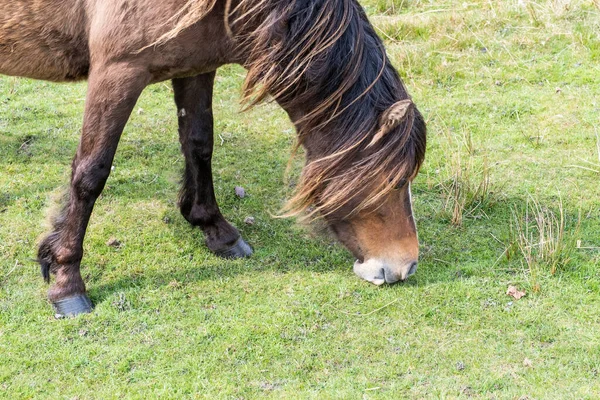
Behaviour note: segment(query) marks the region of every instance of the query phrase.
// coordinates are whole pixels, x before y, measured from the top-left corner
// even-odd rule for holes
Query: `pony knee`
[[[213,140],[205,135],[207,134],[201,133],[203,134],[192,134],[183,145],[184,147],[184,153],[188,153],[191,159],[195,161],[208,162],[212,159],[213,151]]]
[[[110,174],[110,166],[108,163],[100,162],[91,162],[91,163],[78,166],[74,168],[73,176],[71,186],[73,193],[80,200],[96,199],[100,195]]]

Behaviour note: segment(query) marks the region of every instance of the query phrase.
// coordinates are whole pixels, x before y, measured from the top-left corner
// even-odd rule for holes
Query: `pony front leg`
[[[38,258],[44,278],[49,282],[51,274],[55,275],[55,284],[49,289],[48,297],[59,315],[75,315],[92,311],[92,305],[86,294],[86,288],[80,273],[80,264],[83,254],[83,241],[88,223],[95,201],[101,193],[107,180],[120,136],[132,110],[141,92],[151,79],[146,70],[133,67],[126,63],[99,66],[92,69],[89,80],[81,138],[75,158],[72,165],[72,174],[68,199],[61,214],[53,223],[53,230],[39,245]]]
[[[198,226],[204,231],[208,248],[219,256],[227,258],[239,258],[248,256],[252,254],[252,249],[241,237],[238,231],[224,219],[220,211],[215,197],[212,176],[211,162],[213,150],[213,127],[212,98],[215,73],[213,72],[193,77],[173,80],[173,85],[176,105],[178,110],[179,134],[182,151],[185,157],[185,174],[180,199],[180,207],[182,215],[193,225]]]

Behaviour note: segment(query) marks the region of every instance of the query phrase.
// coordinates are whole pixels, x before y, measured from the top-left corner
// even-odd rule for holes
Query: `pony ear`
[[[382,138],[395,129],[404,121],[412,116],[414,104],[410,99],[405,99],[394,104],[385,111],[384,111],[379,120],[379,129],[368,146],[367,148],[371,147],[381,140]]]

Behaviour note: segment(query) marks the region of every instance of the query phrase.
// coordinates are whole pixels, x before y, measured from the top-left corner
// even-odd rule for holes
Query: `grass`
[[[583,164],[580,164],[572,165],[572,167],[578,168],[593,172],[599,174],[600,174],[600,137],[596,131],[597,145],[596,143],[597,153],[597,157],[598,161],[596,162],[591,161],[583,159],[579,160],[583,162]]]
[[[443,174],[438,185],[442,192],[445,200],[444,208],[452,224],[456,226],[461,226],[465,218],[487,217],[486,210],[492,206],[498,196],[490,179],[490,172],[486,159],[482,160],[483,165],[479,166],[475,165],[474,149],[471,136],[466,134],[461,145],[457,146],[452,145],[453,138],[449,136],[449,144],[447,148],[451,154],[448,160]],[[464,155],[463,147],[467,153]]]
[[[556,274],[559,268],[566,268],[571,261],[571,256],[576,247],[576,237],[579,233],[579,224],[567,235],[566,229],[565,214],[562,203],[559,203],[558,215],[551,210],[541,206],[535,199],[528,199],[523,213],[519,214],[519,210],[514,210],[514,223],[513,228],[514,242],[522,257],[523,264],[527,267],[526,271],[531,278],[535,292],[540,289],[536,281],[540,273]]]
[[[69,320],[54,320],[34,258],[36,238],[43,233],[46,210],[68,180],[70,161],[76,148],[86,84],[60,85],[1,76],[0,82],[0,398],[357,398],[596,399],[600,390],[600,215],[597,165],[597,127],[600,123],[600,9],[597,1],[407,1],[364,0],[368,12],[429,127],[427,161],[412,187],[422,252],[418,273],[404,284],[378,288],[359,280],[352,272],[349,253],[319,232],[291,221],[272,218],[292,189],[283,178],[295,135],[284,113],[271,104],[238,115],[239,88],[245,72],[238,67],[224,67],[217,76],[215,110],[217,136],[214,166],[217,195],[223,211],[255,248],[256,254],[246,261],[223,261],[209,254],[200,232],[189,227],[178,213],[175,203],[182,164],[176,137],[176,120],[170,87],[162,83],[146,89],[122,138],[112,176],[94,211],[85,244],[84,275],[97,310],[93,314]],[[535,216],[541,214],[558,239],[557,257],[569,256],[568,264],[537,257],[534,272],[528,266],[528,248],[540,242],[530,234],[539,230]],[[464,188],[458,198],[461,224],[453,223],[452,187]],[[517,301],[505,295],[510,284],[528,293]],[[520,236],[524,252],[506,250]],[[233,195],[236,184],[247,189],[244,200]],[[122,242],[118,249],[105,244],[112,237]],[[249,216],[256,218],[253,226],[242,222]],[[470,202],[478,191],[487,197]]]

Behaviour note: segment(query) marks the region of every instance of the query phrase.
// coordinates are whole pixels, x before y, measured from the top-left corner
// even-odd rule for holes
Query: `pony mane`
[[[229,26],[232,32],[249,54],[247,61],[248,74],[244,86],[244,99],[250,107],[271,96],[286,110],[302,110],[301,115],[294,121],[298,130],[298,146],[304,145],[310,160],[304,168],[295,194],[284,207],[285,217],[308,212],[309,216],[331,216],[359,194],[363,200],[352,207],[354,213],[375,208],[392,190],[415,177],[424,159],[426,143],[426,128],[422,117],[412,103],[398,75],[387,58],[383,45],[366,18],[363,10],[355,0],[241,0],[235,9],[228,9]],[[400,117],[394,120],[398,112],[389,111],[399,104],[403,107]]]
[[[424,159],[426,143],[426,129],[422,116],[411,101],[398,75],[388,59],[382,42],[370,24],[362,8],[356,0],[240,0],[236,3],[226,0],[225,23],[230,34],[239,44],[248,72],[243,89],[243,100],[249,108],[270,97],[279,103],[292,117],[299,133],[295,152],[301,145],[306,148],[308,161],[303,170],[295,193],[284,208],[285,217],[308,213],[308,217],[331,216],[359,195],[362,201],[351,206],[353,213],[375,208],[394,189],[415,177]],[[215,0],[195,0],[202,4]],[[392,110],[400,104],[401,112]]]

